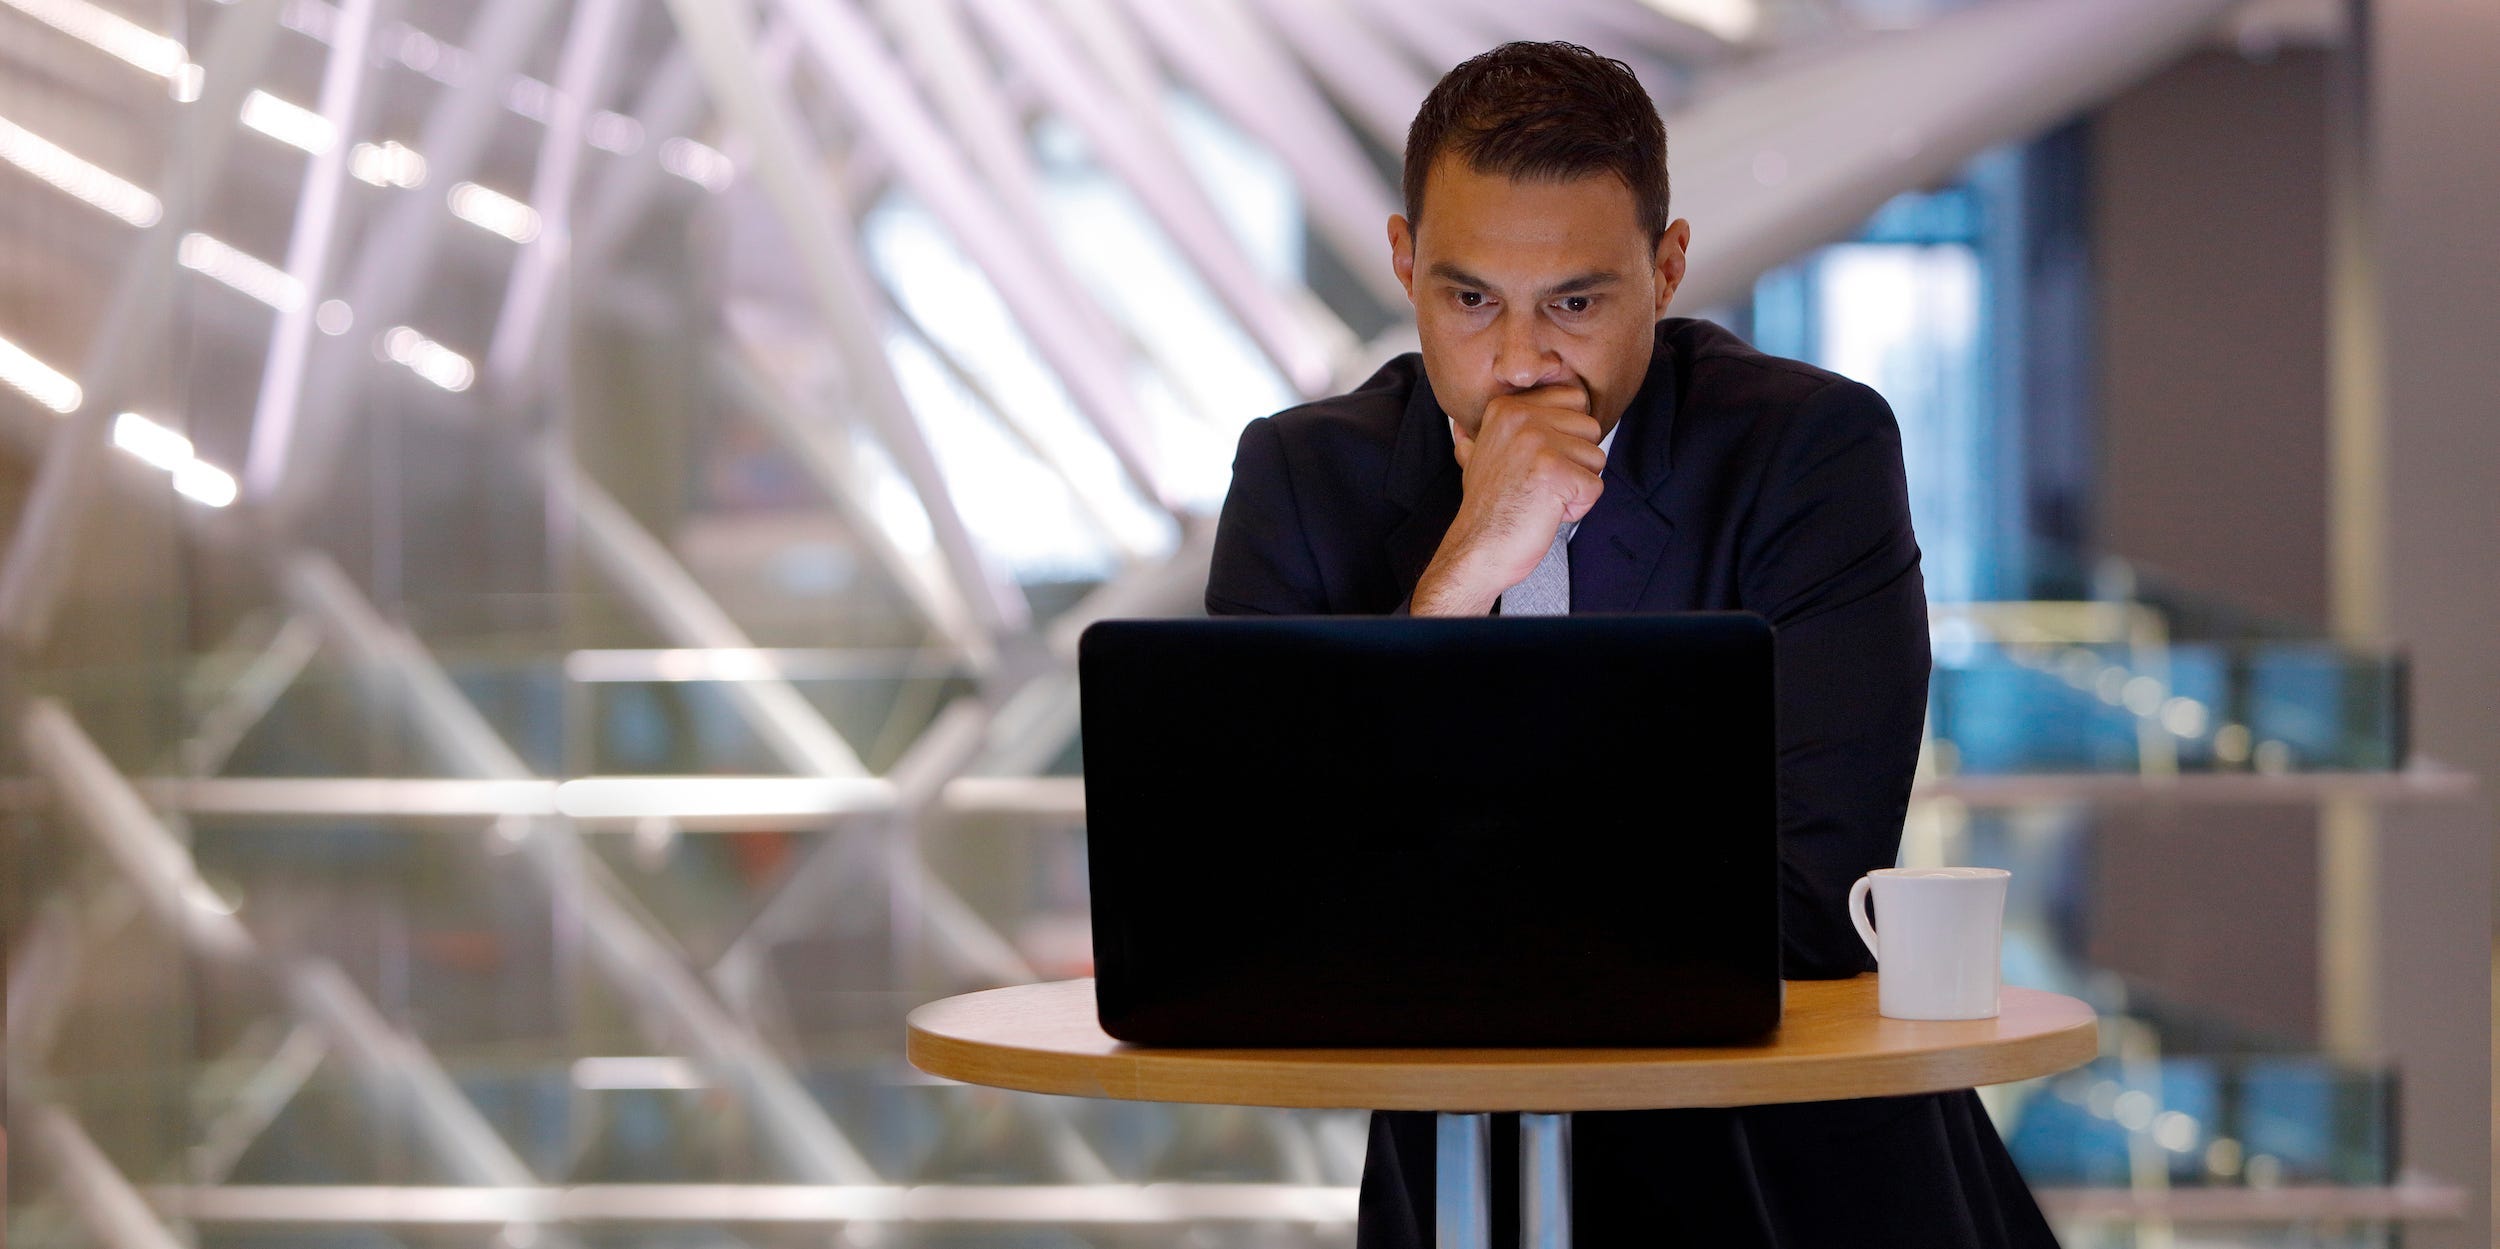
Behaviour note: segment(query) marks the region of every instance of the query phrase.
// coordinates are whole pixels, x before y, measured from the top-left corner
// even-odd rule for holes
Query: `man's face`
[[[1656,240],[1646,236],[1630,189],[1608,172],[1566,181],[1519,181],[1475,171],[1463,159],[1443,155],[1427,173],[1423,230],[1412,230],[1403,215],[1389,218],[1394,267],[1415,309],[1427,377],[1444,411],[1472,437],[1490,399],[1549,385],[1578,386],[1603,429],[1610,430],[1636,394],[1651,361],[1654,323],[1663,315],[1684,273],[1689,226],[1679,218]]]

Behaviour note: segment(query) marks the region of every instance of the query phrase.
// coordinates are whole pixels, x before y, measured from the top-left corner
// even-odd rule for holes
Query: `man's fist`
[[[1463,501],[1435,556],[1419,579],[1410,608],[1415,615],[1482,615],[1505,590],[1525,579],[1550,547],[1563,523],[1581,520],[1601,495],[1605,454],[1599,445],[1603,433],[1582,387],[1557,385],[1500,396],[1489,402],[1473,435],[1453,425],[1456,457],[1463,471]]]

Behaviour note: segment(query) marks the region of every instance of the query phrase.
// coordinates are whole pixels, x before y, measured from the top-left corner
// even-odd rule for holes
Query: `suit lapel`
[[[1647,498],[1635,494],[1609,470],[1606,490],[1575,533],[1569,547],[1572,614],[1638,611],[1643,593],[1675,527]]]
[[[1644,383],[1623,415],[1604,473],[1605,490],[1574,534],[1569,549],[1572,614],[1639,611],[1646,588],[1675,528],[1664,509],[1674,422],[1675,360],[1662,327]]]

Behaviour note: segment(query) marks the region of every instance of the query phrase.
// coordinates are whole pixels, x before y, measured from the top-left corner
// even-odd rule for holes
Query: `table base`
[[[1491,1115],[1441,1112],[1436,1117],[1435,1249],[1488,1249],[1491,1238],[1489,1152]],[[1571,1115],[1523,1113],[1519,1117],[1519,1208],[1521,1249],[1569,1249],[1571,1242]]]

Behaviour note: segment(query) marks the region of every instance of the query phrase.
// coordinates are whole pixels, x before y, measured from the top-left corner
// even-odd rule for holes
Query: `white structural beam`
[[[523,244],[511,270],[486,355],[485,372],[492,394],[509,395],[522,390],[527,372],[557,372],[564,353],[550,350],[545,326],[562,323],[563,278],[571,272],[575,188],[588,147],[586,138],[590,117],[606,90],[615,62],[630,35],[635,8],[625,0],[581,0],[561,54],[555,89],[556,103],[541,142],[528,201],[540,224],[536,237]]]
[[[1042,225],[1044,200],[1041,179],[1030,152],[1022,117],[964,26],[956,0],[875,0],[876,13],[898,41],[920,87],[932,97],[960,147],[1008,217]]]
[[[57,1106],[35,1101],[22,1091],[15,1094],[12,1121],[23,1132],[21,1148],[27,1148],[50,1169],[56,1189],[104,1249],[186,1249],[185,1243],[168,1231],[140,1193],[125,1178],[67,1111]]]
[[[623,890],[563,820],[545,819],[530,822],[522,856],[542,877],[552,896],[564,896],[576,905],[586,952],[605,979],[646,1008],[637,1018],[664,1031],[663,1042],[682,1046],[741,1096],[779,1160],[796,1178],[835,1183],[874,1182],[875,1171],[760,1038],[737,1024],[686,968],[683,958],[623,901]],[[299,607],[321,622],[344,654],[387,697],[395,697],[446,764],[468,775],[498,780],[531,780],[529,770],[415,639],[385,622],[331,563],[315,554],[297,553],[281,569],[282,580]]]
[[[85,403],[51,436],[0,566],[0,643],[27,654],[48,638],[52,614],[76,555],[81,516],[98,475],[110,424],[147,369],[163,361],[162,343],[173,317],[178,239],[190,228],[220,176],[237,128],[234,120],[262,70],[278,31],[279,0],[240,0],[219,19],[198,59],[204,67],[201,98],[177,115],[160,194],[163,215],[129,252],[78,374]]]
[[[267,498],[280,484],[304,389],[308,361],[314,342],[316,309],[327,289],[341,231],[341,211],[351,153],[374,93],[367,88],[375,79],[369,47],[379,0],[342,0],[318,99],[318,115],[328,128],[329,142],[311,153],[299,188],[285,266],[297,298],[277,310],[252,419],[250,443],[242,476],[245,491],[255,498]]]
[[[1880,33],[1735,80],[1668,118],[1676,213],[1693,221],[1692,270],[1677,298],[1680,307],[1699,308],[1746,296],[1755,277],[1814,246],[1848,235],[1891,196],[1937,183],[1987,147],[2024,138],[2081,111],[2196,45],[2237,0],[2009,0],[1962,9],[1913,30]]]
[[[709,369],[727,395],[777,437],[794,462],[816,484],[865,553],[908,597],[932,630],[980,670],[995,665],[998,646],[977,617],[962,585],[950,577],[937,551],[905,546],[870,502],[872,487],[858,464],[845,429],[819,407],[798,398],[739,347],[724,345],[711,353]]]
[[[17,725],[30,761],[159,923],[177,933],[195,952],[218,962],[274,975],[298,1015],[322,1027],[366,1088],[377,1090],[376,1105],[404,1107],[444,1172],[474,1185],[533,1184],[533,1176],[445,1074],[428,1050],[396,1031],[334,964],[318,958],[273,959],[236,916],[236,905],[207,886],[186,848],[158,819],[59,703],[40,698],[29,704]]]
[[[754,78],[757,53],[743,4],[700,0],[672,0],[672,12],[720,114],[753,148],[754,173],[785,226],[794,257],[840,356],[861,410],[913,488],[929,517],[945,565],[986,629],[1003,634],[1026,628],[1030,612],[1019,591],[972,539],[936,459],[914,417],[885,352],[865,267],[858,256],[854,225],[828,192],[824,172],[807,148],[799,118],[788,100],[766,93]]]
[[[1289,384],[1306,397],[1321,394],[1330,380],[1331,346],[1293,306],[1272,290],[1223,223],[1222,216],[1195,177],[1164,124],[1161,109],[1141,113],[1127,106],[1109,79],[1088,67],[1073,42],[1028,0],[971,0],[970,9],[990,32],[994,46],[1033,81],[1049,104],[1086,136],[1094,158],[1119,177]],[[1340,324],[1334,338],[1348,334]]]
[[[645,817],[665,818],[688,832],[821,829],[831,822],[898,810],[894,783],[882,778],[823,779],[776,776],[648,775],[521,781],[396,777],[143,777],[134,782],[153,807],[198,818],[345,819],[414,823],[564,815],[593,829],[622,827]],[[2391,808],[2469,801],[2479,792],[2473,775],[2444,768],[2419,768],[2397,773],[2189,773],[2166,777],[2135,773],[1967,775],[1919,780],[1911,790],[1912,801],[1948,800],[1969,808],[2010,809],[2065,804],[2109,806],[2308,805],[2349,798]],[[962,774],[944,783],[934,808],[949,815],[1008,815],[1080,821],[1086,812],[1082,777]],[[1021,695],[1002,711],[993,742],[1020,741],[1023,729],[1010,730]]]
[[[958,354],[957,349],[939,340],[928,327],[898,303],[888,299],[886,306],[898,329],[914,337],[947,374],[1018,446],[1051,471],[1069,493],[1072,503],[1106,544],[1118,552],[1124,564],[1155,556],[1143,539],[1114,519],[1102,492],[1085,487],[1082,473],[1062,440],[1045,435],[1033,422],[1029,409],[1008,402]]]
[[[822,69],[824,84],[842,98],[852,122],[874,138],[897,174],[985,274],[1040,355],[1048,362],[1143,494],[1169,508],[1177,505],[1165,489],[1146,421],[1123,371],[1111,323],[1063,262],[1037,220],[1021,220],[985,191],[886,51],[881,37],[843,0],[784,0],[783,5]]]
[[[343,298],[353,310],[359,329],[348,336],[315,338],[295,422],[271,455],[271,484],[260,496],[283,519],[299,519],[332,488],[331,470],[360,409],[354,397],[377,377],[372,346],[377,335],[403,321],[438,274],[437,261],[444,234],[454,220],[446,209],[446,194],[473,176],[506,116],[505,89],[542,36],[557,7],[555,0],[499,0],[479,7],[466,41],[466,67],[460,82],[443,92],[422,129],[418,147],[427,161],[428,179],[423,191],[394,198],[370,228],[344,284]]]
[[[556,444],[550,442],[541,457],[550,495],[577,521],[581,548],[673,647],[749,650],[755,645],[664,547]],[[726,692],[774,753],[803,775],[830,777],[862,776],[867,772],[854,750],[787,680],[767,679],[731,684]]]
[[[1388,307],[1402,306],[1405,297],[1386,260],[1386,221],[1397,209],[1396,195],[1341,119],[1294,62],[1268,35],[1226,0],[1127,0],[1126,12],[1183,80],[1192,85],[1235,125],[1258,140],[1286,166],[1302,194],[1317,232],[1344,261],[1349,272]]]
[[[1348,0],[1267,0],[1259,14],[1384,150],[1402,151],[1408,127],[1434,80],[1411,58],[1392,46],[1353,13]]]
[[[1340,0],[1378,25],[1387,36],[1399,42],[1425,67],[1428,81],[1435,80],[1459,63],[1496,45],[1502,37],[1480,24],[1480,17],[1470,10],[1442,11],[1389,0]]]

